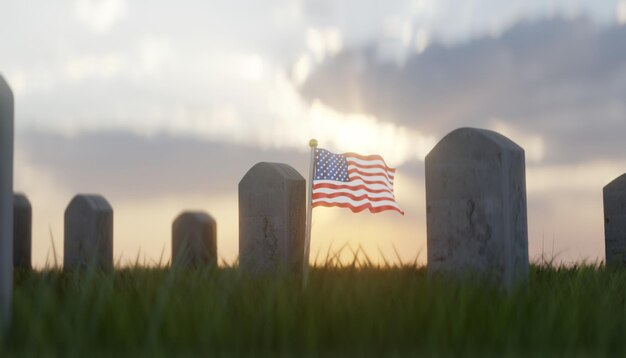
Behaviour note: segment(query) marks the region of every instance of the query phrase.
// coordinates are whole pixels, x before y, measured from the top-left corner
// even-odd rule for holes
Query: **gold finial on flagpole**
[[[310,139],[309,144],[310,147],[314,148],[318,146],[318,141],[315,139]]]

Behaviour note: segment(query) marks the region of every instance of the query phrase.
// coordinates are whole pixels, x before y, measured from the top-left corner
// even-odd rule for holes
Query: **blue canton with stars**
[[[314,180],[330,180],[344,182],[349,182],[350,180],[347,172],[348,170],[348,165],[345,157],[340,154],[335,154],[323,149],[315,149],[315,171]]]

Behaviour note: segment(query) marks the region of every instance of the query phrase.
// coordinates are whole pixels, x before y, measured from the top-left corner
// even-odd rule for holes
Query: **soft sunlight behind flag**
[[[312,207],[322,206],[327,207],[338,207],[347,208],[356,213],[367,209],[372,213],[377,213],[388,210],[393,210],[405,215],[396,202],[393,187],[396,170],[387,166],[383,158],[378,155],[363,156],[353,153],[335,154],[325,149],[315,149],[314,169],[312,199]]]

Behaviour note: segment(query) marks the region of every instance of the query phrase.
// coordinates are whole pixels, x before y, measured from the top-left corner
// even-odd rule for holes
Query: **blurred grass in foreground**
[[[327,258],[327,264],[312,268],[308,287],[303,291],[299,279],[292,277],[251,281],[231,266],[214,271],[135,267],[121,269],[110,275],[97,272],[63,273],[57,269],[16,273],[12,330],[0,340],[0,355],[85,355],[89,353],[151,356],[203,354],[221,355],[298,354],[322,355],[348,353],[368,356],[421,354],[434,355],[599,355],[626,355],[626,271],[611,271],[600,265],[557,267],[547,263],[532,266],[529,284],[508,294],[478,282],[455,283],[440,279],[428,279],[424,266],[388,264],[379,268],[359,259],[346,266]]]

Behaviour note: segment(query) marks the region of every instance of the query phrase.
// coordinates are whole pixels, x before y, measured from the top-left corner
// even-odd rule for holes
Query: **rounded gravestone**
[[[113,270],[113,209],[104,197],[97,195],[76,195],[69,204],[65,212],[64,263],[64,269],[69,270],[93,267],[106,271]]]
[[[12,294],[13,276],[13,184],[14,107],[14,99],[13,94],[9,86],[0,74],[0,317],[5,328],[10,321],[10,311]]]
[[[13,252],[13,264],[15,268],[24,269],[31,269],[32,267],[31,257],[32,241],[32,207],[27,197],[23,194],[14,194],[14,215],[13,219],[14,227]]]
[[[293,168],[287,164],[262,162],[255,165],[248,171],[239,184],[239,261],[241,269],[245,272],[264,275],[269,275],[281,272],[287,272],[301,274],[303,269],[306,201],[306,188],[305,179]]]
[[[603,188],[603,197],[605,224],[605,241],[606,263],[607,265],[619,267],[626,267],[626,174],[624,174],[614,180]]]
[[[217,243],[216,222],[209,214],[202,212],[184,212],[177,217],[172,226],[172,263],[181,267],[206,267],[217,268]]]
[[[461,128],[450,133],[439,142],[426,157],[425,165],[426,173],[427,229],[428,274],[445,273],[457,278],[470,275],[488,279],[507,288],[518,282],[527,280],[529,271],[527,223],[527,208],[525,178],[525,157],[524,150],[506,137],[492,131],[470,128]]]

